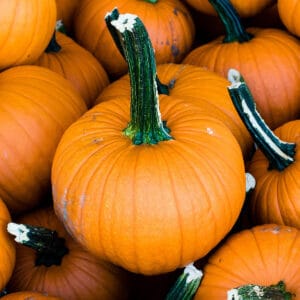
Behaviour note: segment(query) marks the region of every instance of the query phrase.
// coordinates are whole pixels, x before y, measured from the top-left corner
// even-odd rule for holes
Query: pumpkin
[[[73,17],[76,10],[80,2],[80,0],[56,0],[57,16],[57,20],[61,20],[64,25],[66,30],[68,34],[72,35],[73,33]]]
[[[5,287],[11,276],[12,275],[15,264],[16,255],[16,251],[15,246],[13,241],[9,235],[6,230],[7,223],[11,221],[11,216],[4,202],[0,198],[0,242],[1,246],[0,259],[1,262],[0,267],[0,290],[2,291]]]
[[[191,48],[194,40],[195,32],[194,23],[190,13],[186,6],[179,0],[141,0],[104,0],[100,1],[96,0],[82,0],[74,17],[74,35],[77,42],[93,53],[114,80],[127,72],[127,65],[125,60],[119,52],[112,39],[104,21],[104,17],[108,12],[117,6],[121,12],[129,12],[138,15],[145,25],[150,36],[155,52],[157,63],[162,63],[173,62],[177,63],[181,61]]]
[[[300,8],[299,1],[295,0],[278,0],[278,12],[281,20],[289,32],[290,32],[298,37],[300,37],[300,18],[299,20],[300,14]]]
[[[251,192],[250,201],[250,210],[253,222],[258,224],[265,223],[274,223],[292,226],[300,228],[300,223],[299,219],[300,213],[299,201],[300,187],[297,182],[299,177],[299,155],[298,146],[300,142],[299,136],[300,120],[296,120],[290,121],[277,128],[273,131],[269,128],[255,108],[255,101],[250,89],[241,76],[239,72],[233,70],[229,74],[232,79],[232,85],[230,89],[234,103],[248,129],[251,133],[258,147],[255,152],[247,167],[248,171],[255,177],[256,183],[255,189]]]
[[[183,63],[203,66],[227,78],[228,69],[233,68],[238,70],[242,73],[254,96],[258,108],[262,116],[269,126],[273,129],[288,121],[292,120],[298,117],[300,113],[300,43],[297,39],[285,31],[277,28],[256,28],[252,27],[245,30],[235,10],[228,0],[213,0],[212,2],[215,6],[226,28],[226,35],[218,38],[210,42],[195,48],[184,58]]]
[[[274,224],[265,224],[241,231],[228,237],[209,258],[208,262],[204,267],[202,280],[194,298],[195,300],[206,299],[216,300],[229,299],[233,300],[244,299],[299,299],[300,291],[300,275],[299,271],[300,255],[300,231],[292,227]],[[242,296],[243,290],[246,295]],[[252,293],[253,298],[249,297]]]
[[[55,211],[73,237],[89,251],[100,258],[108,260],[130,271],[147,275],[153,275],[172,271],[206,254],[223,238],[232,227],[240,212],[245,197],[245,174],[243,158],[240,146],[231,132],[221,121],[203,114],[198,106],[176,97],[158,103],[157,76],[153,50],[147,32],[140,19],[132,14],[119,14],[116,9],[107,15],[106,20],[115,36],[122,39],[123,52],[128,62],[131,85],[131,99],[122,96],[97,104],[71,125],[65,132],[57,148],[52,167],[52,187]]]
[[[42,0],[44,1],[34,0],[21,1],[15,0],[2,0],[0,3],[0,25],[1,29],[0,34],[0,69],[4,69],[13,66],[24,64],[29,64],[38,58],[47,46],[53,33],[53,28],[55,28],[56,16],[56,5],[55,0]]]
[[[16,236],[17,246],[15,268],[7,286],[8,292],[15,292],[25,290],[32,291],[36,291],[65,299],[90,299],[88,300],[99,299],[107,300],[114,299],[127,299],[129,292],[129,276],[125,271],[106,262],[99,260],[85,250],[68,234],[63,225],[55,215],[52,207],[44,207],[22,215],[16,221],[17,223],[10,222],[7,227],[9,232]]]
[[[229,0],[238,12],[241,17],[246,18],[252,17],[255,16],[261,12],[275,2],[274,0],[247,0],[249,1],[241,0]],[[207,0],[185,0],[189,5],[198,11],[208,15],[216,15],[214,8],[211,3],[213,1]]]
[[[0,127],[1,133],[0,146],[1,150],[0,161],[0,196],[6,204],[11,213],[16,214],[31,209],[40,203],[42,195],[50,190],[50,174],[53,156],[57,145],[65,129],[87,110],[84,101],[69,82],[58,74],[43,67],[29,66],[19,66],[10,68],[0,73]]]
[[[21,291],[19,292],[12,293],[6,294],[7,295],[1,297],[2,300],[44,300],[63,300],[63,298],[52,296],[45,294],[37,292],[31,291]]]
[[[104,87],[108,85],[109,81],[107,73],[95,57],[89,52],[78,44],[73,39],[58,31],[53,34],[51,41],[44,52],[33,64],[46,67],[60,74],[70,81],[85,101],[88,107],[92,106],[96,98],[100,93]]]

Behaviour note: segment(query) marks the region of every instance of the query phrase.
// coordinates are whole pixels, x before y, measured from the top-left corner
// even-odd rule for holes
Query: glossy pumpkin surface
[[[42,256],[37,251],[22,244],[17,244],[16,265],[7,287],[8,292],[14,292],[26,290],[31,291],[37,291],[46,294],[59,297],[63,299],[72,299],[81,300],[88,299],[92,300],[101,299],[105,300],[116,299],[127,299],[130,287],[128,277],[125,271],[106,262],[99,260],[82,248],[68,233],[63,225],[57,218],[52,208],[47,207],[25,214],[17,219],[17,223],[43,227],[57,232],[57,237],[64,240],[64,246],[69,250],[62,258],[60,263],[52,262],[52,258],[46,253]]]
[[[280,18],[284,25],[286,26],[287,30],[298,37],[300,37],[300,8],[299,1],[295,0],[278,0],[278,10]]]
[[[180,1],[176,0],[160,0],[152,3],[146,0],[129,0],[124,1],[116,0],[82,0],[74,17],[74,29],[75,39],[97,57],[106,70],[114,79],[126,73],[127,69],[127,65],[124,59],[119,52],[112,39],[104,21],[106,13],[116,7],[123,13],[130,13],[138,15],[142,20],[150,36],[155,52],[157,63],[180,62],[187,53],[191,49],[195,34],[195,30],[193,20],[189,11],[185,5]]]
[[[204,275],[195,296],[195,300],[205,299],[220,300],[227,299],[227,292],[232,289],[248,284],[267,286],[276,284],[282,280],[286,286],[286,290],[295,295],[292,299],[300,299],[300,275],[298,266],[300,261],[300,234],[298,230],[292,227],[267,224],[248,229],[235,234],[229,237],[210,258],[203,271]]]
[[[50,40],[55,27],[56,17],[56,5],[55,0],[45,0],[41,1],[37,0],[28,0],[24,1],[12,0],[2,0],[0,3],[0,25],[1,29],[0,34],[0,69],[4,69],[13,66],[31,63],[39,57],[47,46]]]
[[[35,207],[39,202],[42,196],[50,187],[50,170],[54,153],[59,140],[65,129],[85,112],[87,108],[83,100],[67,80],[56,73],[45,68],[34,66],[19,66],[8,69],[0,74],[0,121],[1,134],[0,145],[1,149],[0,164],[0,195],[12,213],[18,213]]]

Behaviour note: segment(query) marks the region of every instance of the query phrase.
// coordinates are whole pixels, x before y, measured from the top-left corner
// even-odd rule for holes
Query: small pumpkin
[[[48,68],[58,73],[71,82],[74,87],[85,101],[88,108],[92,106],[95,100],[105,86],[109,84],[108,75],[102,66],[94,56],[88,51],[82,47],[72,39],[66,35],[58,31],[55,31],[48,46],[41,56],[33,64]]]
[[[56,5],[55,0],[45,0],[41,1],[37,0],[28,0],[24,1],[12,0],[0,0],[0,39],[1,43],[0,50],[0,70],[14,66],[24,64],[29,64],[36,60],[42,53],[47,46],[51,38],[56,20]]]
[[[298,37],[300,37],[300,10],[299,1],[295,0],[278,0],[278,12],[281,20],[289,32],[290,32]]]
[[[131,85],[131,99],[120,96],[96,105],[70,126],[65,132],[57,148],[52,167],[52,187],[55,211],[73,237],[89,251],[100,258],[108,260],[132,272],[153,275],[172,271],[197,259],[209,252],[227,233],[232,227],[240,212],[245,197],[245,174],[243,157],[240,147],[232,133],[221,121],[203,114],[198,106],[176,97],[158,103],[157,75],[153,50],[146,30],[139,18],[131,14],[119,14],[116,9],[108,14],[106,19],[112,30],[122,41],[123,52],[128,62]]]
[[[300,53],[300,42],[294,37],[286,31],[276,28],[262,28],[252,27],[245,30],[241,21],[236,11],[228,0],[210,0],[215,7],[226,29],[226,35],[213,40],[192,50],[184,59],[183,63],[191,64],[206,67],[210,70],[227,77],[227,73],[230,68],[234,68],[238,70],[242,73],[254,96],[258,108],[262,116],[269,126],[273,129],[288,121],[292,120],[298,117],[300,113]]]
[[[219,300],[228,299],[232,300],[245,299],[299,299],[300,291],[300,275],[299,271],[300,255],[300,232],[296,228],[274,224],[265,224],[241,231],[229,236],[209,258],[208,262],[204,267],[202,280],[194,298],[196,300],[204,299]]]
[[[0,288],[1,292],[5,288],[7,283],[12,275],[15,264],[16,256],[16,248],[12,239],[8,233],[7,234],[6,228],[7,224],[11,221],[11,216],[4,202],[0,198],[0,243],[1,247],[0,258],[1,263],[0,266]]]
[[[130,288],[129,275],[123,270],[106,262],[99,260],[85,250],[68,234],[63,225],[55,215],[52,207],[44,207],[22,215],[15,221],[18,223],[10,222],[7,226],[9,233],[16,236],[15,241],[17,241],[16,260],[15,268],[7,285],[7,292],[27,291],[34,291],[66,299],[83,300],[87,299],[92,300],[128,299]]]
[[[109,74],[111,78],[116,79],[127,72],[127,65],[125,60],[119,52],[112,39],[104,21],[105,15],[110,11],[116,7],[123,13],[128,12],[138,15],[145,25],[150,36],[155,52],[157,63],[180,62],[191,49],[195,35],[195,26],[191,15],[187,7],[179,0],[100,0],[82,0],[74,16],[74,35],[77,42],[94,54]]]
[[[13,215],[31,209],[39,204],[42,197],[50,188],[50,171],[55,150],[61,136],[67,127],[84,113],[87,109],[84,101],[69,82],[60,75],[46,68],[28,65],[10,68],[0,73],[0,129],[1,133],[0,146],[1,150],[0,159],[0,195]]]
[[[258,147],[248,164],[247,169],[255,178],[256,182],[256,188],[251,192],[250,199],[250,212],[253,220],[256,224],[273,223],[288,225],[300,228],[300,208],[299,203],[300,187],[298,183],[299,173],[299,152],[298,146],[300,143],[299,136],[300,120],[296,120],[290,121],[277,128],[273,131],[269,128],[256,110],[254,100],[250,89],[239,73],[240,72],[232,71],[228,74],[232,79],[232,85],[230,91],[233,100],[243,120],[254,139]]]

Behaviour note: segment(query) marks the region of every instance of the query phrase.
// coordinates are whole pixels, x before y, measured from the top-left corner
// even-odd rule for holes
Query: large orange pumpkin
[[[6,229],[7,225],[11,220],[11,216],[4,202],[0,198],[0,243],[1,247],[0,258],[1,263],[0,266],[0,290],[2,291],[5,287],[11,276],[15,265],[16,254],[16,250],[15,245],[12,238],[8,234]]]
[[[38,58],[47,46],[51,38],[56,21],[56,5],[55,0],[28,0],[24,1],[12,0],[0,0],[0,7],[0,69],[4,69],[13,66],[23,64],[29,64]]]
[[[250,88],[256,100],[257,106],[262,116],[270,127],[273,129],[286,122],[297,118],[300,114],[300,41],[286,31],[280,29],[264,28],[249,28],[245,30],[235,10],[228,0],[212,0],[226,28],[226,35],[193,49],[184,59],[183,63],[199,65],[227,77],[227,73],[230,68],[234,68],[238,70],[242,73]]]
[[[245,82],[240,78],[240,74],[235,71],[231,71],[233,82],[230,91],[233,100],[244,122],[251,133],[258,148],[256,150],[252,158],[247,165],[247,169],[256,178],[256,188],[251,192],[250,199],[250,210],[253,222],[260,224],[272,223],[288,225],[300,228],[300,206],[298,200],[300,196],[300,187],[298,183],[298,179],[300,175],[299,166],[299,161],[300,153],[298,148],[300,144],[299,132],[300,128],[300,120],[294,120],[286,123],[277,128],[272,132],[255,109],[255,103],[252,94]]]
[[[157,63],[176,62],[180,62],[187,53],[191,49],[195,34],[195,30],[193,20],[187,7],[179,0],[161,0],[157,1],[145,0],[82,0],[74,17],[74,34],[76,41],[93,53],[107,71],[114,79],[127,72],[127,64],[115,45],[106,26],[104,19],[107,12],[117,7],[122,13],[129,12],[138,15],[145,25],[150,36],[155,52]]]
[[[34,66],[18,66],[6,70],[0,73],[0,129],[1,133],[0,146],[1,150],[0,159],[0,195],[12,213],[18,213],[32,208],[38,204],[43,194],[50,189],[50,171],[55,150],[61,136],[67,127],[86,111],[86,106],[83,100],[68,81],[58,74],[45,68]]]
[[[18,224],[9,222],[8,227],[9,232],[15,235],[18,242],[16,254],[16,262],[14,270],[7,286],[7,292],[14,292],[26,290],[31,291],[36,291],[65,299],[88,300],[95,300],[128,299],[130,289],[129,276],[126,271],[96,258],[80,246],[67,232],[64,226],[57,218],[53,211],[52,207],[46,207],[24,214],[15,220]]]
[[[281,226],[274,224],[267,224],[247,229],[230,236],[210,257],[203,270],[203,277],[199,287],[194,298],[196,300],[208,299],[212,300],[241,299],[291,299],[300,300],[300,274],[299,270],[300,256],[300,232],[296,228],[285,226]],[[252,292],[254,298],[248,297],[243,298],[238,296],[241,292],[242,286],[245,291]],[[269,290],[269,298],[262,290]],[[284,290],[284,284],[286,298],[284,296],[284,292],[279,293],[280,290]],[[254,297],[260,292],[261,298]]]
[[[43,53],[33,64],[46,67],[60,74],[64,77],[69,80],[85,101],[88,108],[92,106],[95,100],[105,86],[109,84],[108,75],[102,66],[92,54],[78,44],[73,39],[58,31],[53,34],[51,41],[46,49]]]
[[[45,294],[37,292],[29,291],[22,291],[13,293],[6,294],[6,295],[1,297],[1,300],[63,300],[63,298],[52,296]]]
[[[179,98],[170,97],[159,104],[156,80],[156,70],[153,50],[146,31],[139,18],[131,14],[119,15],[116,10],[106,16],[112,30],[118,31],[122,39],[123,51],[129,65],[131,84],[131,99],[120,96],[96,105],[70,126],[65,132],[56,151],[52,171],[52,185],[55,211],[72,235],[92,253],[134,272],[146,274],[157,274],[171,271],[205,255],[229,232],[239,215],[245,197],[245,171],[241,149],[230,130],[220,121],[204,114],[198,106]]]

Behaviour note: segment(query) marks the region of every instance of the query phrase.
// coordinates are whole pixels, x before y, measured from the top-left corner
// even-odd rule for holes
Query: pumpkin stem
[[[246,31],[236,10],[233,6],[229,0],[209,0],[209,1],[216,11],[222,22],[224,26],[226,32],[225,37],[223,41],[225,43],[229,43],[237,41],[238,43],[246,42],[252,39],[252,35]]]
[[[262,300],[260,299],[269,300],[291,300],[293,295],[289,292],[286,291],[285,282],[281,281],[275,285],[272,285],[268,287],[256,285],[252,284],[239,287],[231,290],[227,292],[227,300]]]
[[[270,169],[276,169],[280,171],[284,170],[287,167],[294,161],[295,150],[296,144],[294,143],[285,142],[279,139],[266,124],[256,109],[256,106],[252,95],[249,89],[241,75],[237,70],[231,69],[228,73],[228,78],[231,84],[228,88],[229,93],[235,107],[242,120],[249,131],[258,147],[268,159],[270,163]]]
[[[119,14],[118,10],[116,9],[106,15],[105,20],[110,31],[121,48],[128,65],[131,89],[131,105],[130,109],[131,119],[127,128],[124,129],[124,134],[131,139],[135,145],[144,144],[157,144],[158,142],[172,139],[167,128],[161,118],[159,107],[159,100],[157,82],[156,64],[152,45],[147,32],[142,22],[136,15],[130,14]]]
[[[44,265],[48,267],[52,265],[60,265],[63,257],[70,251],[66,248],[64,239],[58,237],[57,232],[43,227],[33,226],[25,224],[18,224],[11,222],[7,226],[7,231],[11,234],[15,236],[15,241],[21,244],[29,247],[37,251],[36,265]]]
[[[124,45],[122,43],[118,32],[117,31],[110,23],[112,20],[116,20],[118,18],[119,14],[118,10],[116,9],[114,9],[111,13],[107,15],[105,19],[107,26],[108,30],[109,30],[114,42],[118,49],[121,54],[126,61],[127,59],[123,49]],[[169,89],[168,85],[161,83],[159,79],[156,74],[156,82],[159,95],[160,94],[170,95],[169,94]]]
[[[180,299],[183,300],[192,300],[198,288],[203,275],[203,273],[195,267],[193,263],[191,263],[184,268],[183,272],[178,278],[175,283],[171,288],[166,297],[166,300]]]
[[[61,46],[58,43],[56,39],[56,30],[55,30],[47,47],[45,50],[46,53],[53,52],[59,52],[61,50]]]

